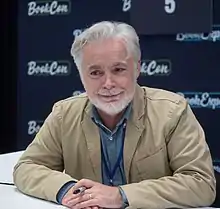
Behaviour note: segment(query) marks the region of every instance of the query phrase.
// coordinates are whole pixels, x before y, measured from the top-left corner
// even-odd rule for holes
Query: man
[[[215,180],[210,152],[205,140],[204,132],[184,98],[179,95],[163,90],[138,86],[137,81],[140,71],[140,64],[141,54],[138,37],[133,28],[127,24],[104,21],[93,25],[76,38],[72,46],[71,52],[81,77],[86,93],[57,102],[33,141],[28,147],[14,169],[14,181],[19,190],[26,194],[62,204],[72,209],[79,208],[152,208],[192,207],[207,206],[212,204],[215,198]],[[86,188],[84,192],[75,194],[76,189]]]

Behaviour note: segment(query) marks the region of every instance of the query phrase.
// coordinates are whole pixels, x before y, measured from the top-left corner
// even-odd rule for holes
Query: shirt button
[[[112,136],[108,139],[113,140],[113,137]]]

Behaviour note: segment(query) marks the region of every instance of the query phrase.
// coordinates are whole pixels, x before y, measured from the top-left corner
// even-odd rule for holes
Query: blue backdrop
[[[192,4],[192,0],[177,1],[173,0],[160,0],[156,5],[154,0],[145,0],[147,10],[151,12],[141,18],[143,14],[137,10],[137,4],[132,11],[132,0],[85,0],[35,1],[21,0],[19,4],[19,15],[18,19],[19,25],[19,56],[18,61],[19,65],[18,100],[18,125],[17,150],[25,149],[32,140],[50,111],[54,102],[79,93],[83,91],[79,75],[70,55],[70,49],[74,38],[82,32],[84,28],[98,21],[107,20],[123,21],[133,25],[140,33],[140,41],[142,52],[142,63],[141,74],[138,84],[170,90],[182,94],[188,101],[205,131],[214,161],[215,170],[220,172],[220,143],[219,139],[220,95],[220,1],[216,0],[211,1],[203,0],[197,1],[196,5]],[[209,2],[207,7],[201,7],[202,2]],[[191,21],[186,18],[187,14],[191,15]],[[204,17],[200,20],[198,14]],[[147,23],[151,26],[147,29]],[[142,21],[137,23],[137,19]]]

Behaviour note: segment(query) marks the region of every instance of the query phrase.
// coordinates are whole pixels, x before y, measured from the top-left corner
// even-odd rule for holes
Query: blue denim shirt
[[[93,106],[92,115],[92,119],[97,126],[99,127],[99,131],[101,140],[101,150],[103,154],[107,164],[111,171],[116,163],[120,150],[123,145],[124,140],[123,138],[125,134],[126,122],[128,119],[130,114],[131,108],[131,104],[129,104],[124,113],[123,116],[116,126],[114,130],[112,131],[105,127],[100,118],[96,108],[94,107]],[[105,167],[103,156],[102,157],[102,183],[106,185],[109,185],[118,186],[126,184],[126,179],[124,170],[123,157],[123,152],[122,154],[122,158],[119,165],[116,170],[114,177],[113,175],[112,183],[110,183],[108,173]],[[57,195],[57,199],[60,204],[61,202],[63,197],[66,193],[66,192],[76,183],[72,181],[65,184],[59,191]],[[128,204],[126,196],[122,189],[119,186],[124,203]]]

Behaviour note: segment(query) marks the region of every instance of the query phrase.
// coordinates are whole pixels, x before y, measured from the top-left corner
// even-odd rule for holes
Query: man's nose
[[[106,75],[105,78],[103,86],[103,88],[110,89],[114,87],[115,87],[114,77],[111,75]]]

